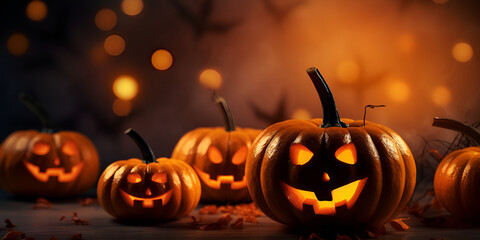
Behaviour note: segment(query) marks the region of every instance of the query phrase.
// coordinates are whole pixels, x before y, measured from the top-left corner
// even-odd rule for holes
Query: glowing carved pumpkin
[[[15,131],[7,137],[0,148],[0,186],[7,191],[17,195],[28,196],[63,197],[78,195],[86,191],[95,184],[99,170],[99,161],[96,149],[92,142],[85,136],[79,133],[70,131],[64,131],[53,133],[50,127],[50,122],[46,113],[38,104],[24,95],[21,100],[36,113],[42,121],[43,127],[41,133],[35,130]]]
[[[238,202],[251,201],[250,195],[246,186],[245,175],[245,162],[248,151],[254,139],[261,130],[246,128],[236,128],[230,111],[224,99],[219,97],[217,104],[222,113],[225,124],[225,128],[218,127],[214,128],[198,128],[189,132],[182,137],[177,144],[172,154],[172,158],[183,160],[193,167],[201,180],[202,186],[202,196],[201,200],[204,202]]]
[[[473,146],[451,152],[441,161],[436,171],[434,179],[434,188],[437,199],[450,213],[461,219],[466,221],[479,222],[480,208],[479,204],[480,200],[480,191],[477,190],[480,183],[480,146]],[[476,129],[472,127],[454,120],[435,118],[433,125],[462,132],[471,138],[478,145],[480,145],[480,132]]]
[[[113,163],[107,167],[100,177],[97,188],[97,193],[100,204],[109,214],[116,218],[131,220],[137,219],[138,220],[166,220],[177,219],[184,216],[196,207],[200,199],[201,193],[201,187],[200,182],[194,171],[189,165],[182,161],[173,159],[163,158],[155,159],[152,151],[145,141],[134,131],[130,129],[124,132],[133,138],[143,153],[143,160],[133,158],[133,159],[118,161]]]
[[[246,171],[247,184],[253,200],[266,215],[277,221],[288,225],[302,227],[372,228],[379,227],[393,218],[405,207],[414,190],[416,170],[413,157],[408,147],[401,137],[389,128],[372,122],[339,118],[333,97],[328,86],[316,68],[307,69],[320,97],[324,112],[324,119],[300,120],[289,120],[269,126],[257,137],[247,158]]]

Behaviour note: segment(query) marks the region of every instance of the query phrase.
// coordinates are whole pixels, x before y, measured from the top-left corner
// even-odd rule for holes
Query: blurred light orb
[[[199,81],[201,84],[202,85],[208,88],[214,89],[218,89],[221,86],[222,82],[222,77],[219,72],[213,69],[206,69],[202,71],[199,77]]]
[[[452,50],[452,54],[455,60],[459,61],[460,62],[467,62],[472,58],[473,54],[473,50],[471,46],[467,43],[463,42],[462,42],[455,44],[455,45]]]
[[[121,99],[116,99],[113,103],[112,109],[113,111],[117,116],[122,116],[120,117],[126,116],[130,113],[132,109],[132,105],[130,101]]]
[[[8,51],[13,55],[16,56],[20,56],[25,54],[28,49],[29,43],[27,38],[24,34],[18,33],[14,33],[8,38],[6,43]]]
[[[152,54],[151,61],[151,62],[154,67],[155,68],[159,70],[166,70],[170,68],[173,62],[173,58],[170,52],[166,50],[162,49],[156,51]]]
[[[132,16],[133,16],[137,15],[141,13],[143,9],[143,4],[142,0],[123,0],[121,4],[122,11],[127,15]]]
[[[138,84],[136,80],[133,77],[125,75],[122,75],[115,80],[113,84],[113,91],[116,96],[120,99],[125,100],[130,100],[134,98],[137,95],[138,91]]]
[[[435,88],[432,93],[432,99],[435,104],[441,107],[445,107],[446,106],[450,103],[451,99],[451,91],[447,88],[443,86],[439,86]]]
[[[107,37],[104,42],[104,48],[107,54],[111,55],[112,56],[117,56],[123,53],[123,52],[125,48],[125,41],[121,36],[117,35],[111,35]]]
[[[98,11],[95,17],[95,23],[98,28],[103,31],[107,31],[112,30],[115,26],[117,22],[117,17],[114,11],[106,8],[99,11]]]
[[[293,112],[292,117],[294,119],[299,119],[306,120],[311,119],[311,115],[309,111],[303,108],[298,108]]]
[[[39,21],[44,20],[47,14],[47,8],[46,4],[43,1],[35,0],[29,3],[26,8],[26,14],[29,19],[33,21]]]
[[[390,97],[393,101],[398,102],[403,102],[407,100],[410,94],[410,89],[408,85],[405,81],[398,79],[395,80],[390,82],[387,90]]]
[[[356,61],[350,60],[345,60],[340,63],[337,67],[337,76],[341,82],[348,83],[352,83],[358,80],[358,79],[360,75],[360,68]]]
[[[416,46],[416,40],[415,36],[409,33],[405,33],[400,36],[397,41],[398,47],[402,52],[406,53],[410,53],[414,51]]]
[[[449,1],[447,0],[433,0],[434,3],[439,4],[443,4]]]

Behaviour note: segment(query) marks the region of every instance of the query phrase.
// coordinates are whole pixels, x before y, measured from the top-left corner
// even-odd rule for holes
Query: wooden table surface
[[[109,215],[97,204],[82,206],[78,199],[63,201],[53,201],[52,208],[33,210],[35,200],[26,200],[15,198],[0,189],[0,218],[2,222],[0,226],[0,236],[4,236],[8,231],[3,222],[8,217],[16,226],[13,230],[25,232],[26,236],[37,239],[49,239],[53,236],[59,239],[71,239],[74,234],[81,233],[83,239],[299,239],[301,234],[290,229],[263,216],[257,218],[260,223],[244,223],[243,229],[233,229],[229,227],[222,230],[202,231],[185,227],[190,220],[189,216],[172,222],[162,223],[155,223],[151,225],[135,225],[122,223],[115,220]],[[446,239],[480,239],[480,226],[466,226],[451,228],[425,227],[414,218],[407,221],[411,228],[404,232],[396,231],[387,225],[387,233],[375,238],[380,240],[387,239]],[[78,218],[88,219],[89,225],[76,225],[70,220],[73,212],[78,213]],[[204,215],[207,221],[213,222],[221,216],[221,213],[214,215]],[[191,214],[198,217],[199,205]],[[65,216],[67,221],[60,221],[61,216]],[[232,214],[233,222],[239,217]]]

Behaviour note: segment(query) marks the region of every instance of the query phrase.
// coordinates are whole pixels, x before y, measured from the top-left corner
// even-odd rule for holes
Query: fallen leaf
[[[216,214],[218,210],[216,205],[205,205],[203,208],[199,209],[199,213],[200,215],[207,214]]]
[[[48,209],[52,207],[52,203],[46,199],[44,198],[38,198],[37,197],[36,202],[33,207],[35,209]]]
[[[315,233],[311,233],[308,238],[308,240],[322,240],[324,239],[320,237]]]
[[[243,227],[243,218],[241,217],[239,217],[235,222],[231,224],[231,227],[234,229],[242,229]]]
[[[390,224],[395,230],[400,231],[405,231],[409,229],[410,227],[402,221],[407,220],[409,220],[409,218],[399,218],[391,221]]]
[[[84,199],[80,199],[80,202],[82,206],[88,206],[96,204],[98,204],[98,200],[93,198],[86,198]]]

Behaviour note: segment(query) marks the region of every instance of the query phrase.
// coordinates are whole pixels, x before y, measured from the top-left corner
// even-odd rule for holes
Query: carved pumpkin
[[[184,216],[196,207],[200,199],[201,193],[201,187],[200,182],[195,172],[189,165],[182,161],[173,159],[163,158],[155,159],[152,151],[145,141],[133,130],[129,129],[125,132],[137,143],[142,152],[143,160],[134,158],[115,162],[109,165],[102,174],[98,182],[97,190],[97,194],[100,205],[111,215],[116,218],[130,220],[166,220],[177,219]]]
[[[177,144],[172,154],[172,158],[183,160],[193,167],[201,180],[202,186],[202,195],[201,200],[204,202],[240,202],[251,201],[250,195],[246,186],[245,175],[245,163],[248,151],[254,139],[261,130],[246,128],[236,128],[228,106],[223,98],[218,98],[217,103],[222,114],[225,124],[225,128],[218,127],[212,128],[198,128],[189,132],[182,137]]]
[[[99,170],[99,159],[95,146],[87,137],[79,133],[71,131],[64,131],[52,133],[48,116],[39,104],[23,95],[21,100],[39,116],[43,124],[43,129],[39,132],[35,130],[15,131],[5,139],[0,148],[0,186],[7,191],[15,195],[53,197],[64,197],[78,195],[85,192],[95,184]]]
[[[480,208],[479,204],[480,200],[480,191],[477,189],[480,184],[480,147],[478,146],[473,146],[451,152],[443,158],[436,171],[434,179],[434,188],[437,199],[450,213],[459,218],[466,221],[479,222]],[[454,120],[435,118],[433,125],[440,127],[459,131],[467,135],[479,145],[480,145],[480,132],[476,129],[472,127]]]
[[[254,201],[265,214],[276,221],[292,226],[303,227],[332,227],[358,229],[379,227],[393,218],[405,207],[414,190],[416,171],[413,157],[407,145],[397,133],[382,125],[366,121],[346,119],[340,119],[330,89],[316,68],[311,68],[307,71],[315,86],[320,97],[324,112],[324,119],[300,120],[289,120],[269,126],[257,137],[247,158],[246,175],[248,188]]]

